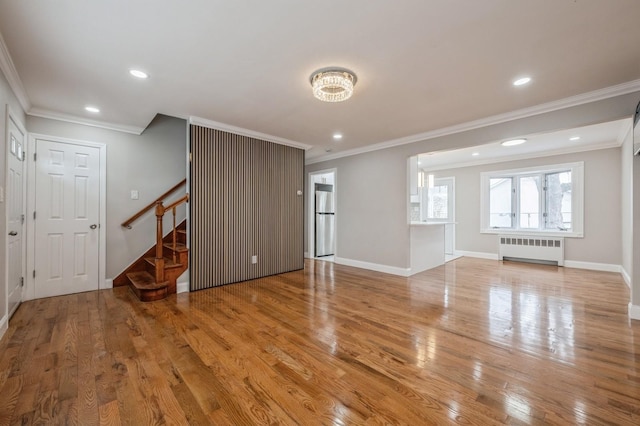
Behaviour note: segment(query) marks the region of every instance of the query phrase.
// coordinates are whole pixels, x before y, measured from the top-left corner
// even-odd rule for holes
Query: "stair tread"
[[[165,269],[168,269],[181,267],[184,266],[180,263],[175,262],[170,258],[164,257],[165,265],[164,263]],[[148,263],[153,266],[155,266],[155,257],[147,257],[143,259]]]
[[[164,288],[168,286],[168,281],[157,283],[155,281],[155,277],[149,273],[145,271],[136,272],[128,273],[127,276],[131,282],[137,289],[144,290],[153,290],[160,289]]]
[[[188,251],[188,247],[184,244],[180,243],[176,243],[176,246],[175,251],[178,252],[183,252]],[[167,243],[163,245],[163,246],[169,249],[173,250],[173,247],[171,243]]]

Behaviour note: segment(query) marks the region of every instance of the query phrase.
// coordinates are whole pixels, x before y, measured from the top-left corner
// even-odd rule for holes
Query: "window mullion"
[[[547,189],[548,185],[547,180],[547,176],[544,172],[540,176],[540,181],[542,186],[542,190],[540,192],[540,211],[542,216],[542,220],[540,220],[539,226],[538,230],[542,230],[546,229],[548,217],[547,207],[546,203],[547,195]]]

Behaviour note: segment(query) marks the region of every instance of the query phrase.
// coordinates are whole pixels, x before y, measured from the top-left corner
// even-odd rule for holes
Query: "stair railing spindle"
[[[173,217],[173,251],[172,249],[173,255],[173,262],[176,263],[176,255],[177,239],[176,218],[176,209],[175,205],[172,209]]]

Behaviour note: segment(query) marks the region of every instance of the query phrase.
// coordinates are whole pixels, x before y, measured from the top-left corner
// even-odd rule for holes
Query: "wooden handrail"
[[[186,195],[182,197],[171,204],[163,208],[165,212],[169,210],[173,209],[179,205],[185,202],[188,202],[189,200],[189,194],[184,194]]]
[[[121,224],[121,226],[131,230],[131,223],[132,223],[139,218],[148,211],[155,207],[158,202],[162,202],[165,198],[182,186],[186,184],[186,178],[167,191],[151,203],[142,209],[127,220]]]

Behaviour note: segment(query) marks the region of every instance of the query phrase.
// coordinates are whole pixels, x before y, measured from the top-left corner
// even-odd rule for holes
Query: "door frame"
[[[23,300],[30,300],[35,299],[35,279],[32,272],[35,268],[35,222],[33,216],[35,208],[35,194],[36,174],[33,155],[36,151],[36,141],[42,139],[59,143],[85,146],[99,149],[100,156],[99,175],[100,179],[99,212],[99,220],[98,269],[98,290],[107,288],[106,283],[106,230],[107,226],[106,217],[106,144],[35,133],[30,133],[29,137],[27,169],[27,202],[26,219],[27,231],[27,273],[25,279],[25,288],[23,292]]]
[[[9,165],[10,136],[9,122],[13,121],[24,136],[24,149],[27,150],[28,139],[29,135],[24,125],[19,119],[11,107],[7,104],[5,118],[6,127],[5,142],[5,165],[3,189],[3,201],[5,208],[5,232],[8,228],[9,217],[8,212],[7,186]],[[5,266],[4,281],[6,286],[5,291],[6,305],[4,308],[7,314],[8,321],[17,308],[12,312],[8,312],[9,302],[8,298],[9,294],[9,239],[5,237],[5,257],[4,262]],[[23,167],[23,209],[26,217],[26,203],[27,193],[26,176],[28,168],[26,160],[26,151],[25,154],[25,159]],[[22,234],[22,255],[23,265],[22,276],[26,278],[27,265],[26,258],[26,250],[27,238],[24,231]],[[21,291],[21,302],[24,300],[25,288],[23,287]],[[23,231],[27,229],[25,224]]]
[[[338,188],[338,175],[337,168],[332,168],[307,173],[308,178],[307,203],[308,208],[307,217],[307,249],[304,254],[304,257],[309,258],[315,258],[315,213],[314,209],[315,201],[315,188],[313,180],[313,176],[332,173],[334,177],[333,189],[334,195],[334,210],[335,214],[334,227],[334,236],[335,248],[334,259],[338,258],[338,235],[337,228],[339,215],[338,214],[338,198],[337,194]]]

